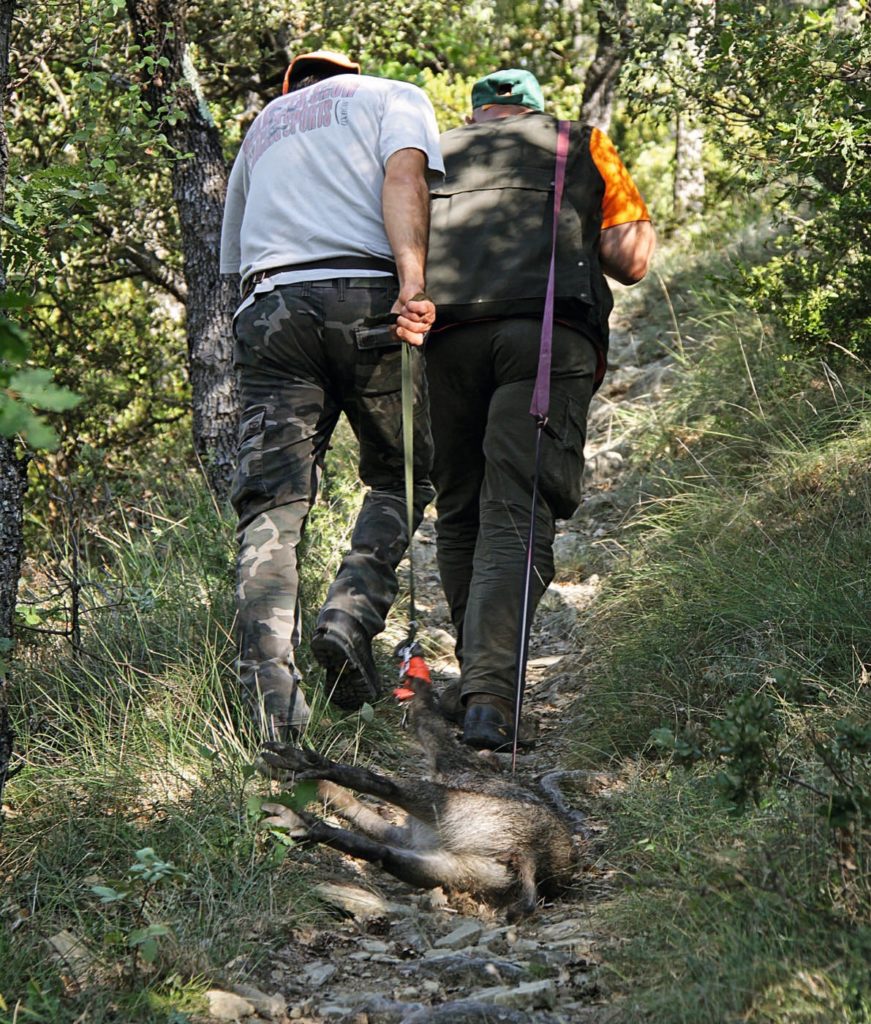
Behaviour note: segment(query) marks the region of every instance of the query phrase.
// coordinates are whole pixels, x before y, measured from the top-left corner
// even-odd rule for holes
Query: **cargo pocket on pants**
[[[260,497],[266,493],[263,470],[264,427],[266,416],[266,406],[254,406],[244,412],[239,428],[237,462],[231,494],[231,502],[237,513],[241,513],[246,501],[252,497]]]
[[[570,518],[578,507],[581,498],[586,434],[586,405],[570,397],[553,395],[551,404],[553,415],[548,424],[550,432],[546,432],[542,440],[541,477],[541,493],[550,506],[556,518],[565,519]]]

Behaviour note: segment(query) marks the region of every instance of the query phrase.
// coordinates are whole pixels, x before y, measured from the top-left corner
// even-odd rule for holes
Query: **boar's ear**
[[[436,704],[431,681],[420,678],[414,678],[411,684],[415,694],[415,701],[420,703],[429,708],[434,709]]]

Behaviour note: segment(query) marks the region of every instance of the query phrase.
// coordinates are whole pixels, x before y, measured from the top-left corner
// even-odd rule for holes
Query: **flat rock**
[[[549,1013],[536,1012],[532,1014],[512,1008],[484,1002],[474,998],[441,1004],[437,1006],[421,1008],[412,1012],[401,1020],[400,1024],[563,1024]]]
[[[483,927],[480,922],[472,920],[465,920],[449,933],[434,941],[434,948],[439,949],[458,949],[475,944],[483,932]]]
[[[358,1003],[349,1020],[349,1024],[356,1019],[366,1019],[367,1024],[402,1024],[410,1014],[425,1008],[424,1004],[414,1001],[405,1001],[378,995],[370,995],[366,1000]]]
[[[95,962],[95,957],[94,953],[82,937],[68,930],[64,929],[46,940],[64,969],[73,975],[80,986],[87,981]]]
[[[519,978],[524,974],[524,967],[507,960],[477,956],[452,956],[448,955],[434,959],[426,959],[403,965],[401,970],[404,975],[436,978],[445,984],[456,987],[462,987],[496,983],[502,985]]]
[[[389,948],[388,944],[381,940],[373,939],[364,939],[361,943],[362,949],[372,954],[383,954],[388,952]]]
[[[323,985],[335,975],[337,971],[337,967],[333,964],[322,961],[318,961],[305,966],[302,973],[303,981],[306,986],[312,988],[318,988]]]
[[[513,986],[503,986],[482,990],[476,993],[476,999],[482,1002],[488,1002],[498,1006],[507,1007],[523,1010],[530,1010],[543,1008],[552,1009],[556,1005],[557,997],[556,985],[551,979],[544,979]]]
[[[579,918],[569,918],[538,929],[538,934],[540,939],[548,942],[561,940],[573,937],[591,938],[592,934],[589,930],[589,921]]]

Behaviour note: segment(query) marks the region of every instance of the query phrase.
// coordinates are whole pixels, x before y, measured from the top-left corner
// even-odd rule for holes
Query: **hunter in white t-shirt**
[[[401,387],[403,362],[411,377],[413,402],[412,533],[431,498],[432,443],[421,346],[436,316],[425,282],[431,183],[444,175],[435,117],[427,96],[414,85],[359,74],[359,65],[341,54],[319,51],[294,58],[287,73],[285,94],[271,102],[251,124],[231,172],[222,233],[221,272],[240,275],[244,300],[234,318],[234,362],[239,379],[240,423],[236,472],[231,499],[238,518],[236,621],[240,689],[262,738],[285,741],[305,731],[310,715],[294,653],[300,640],[298,547],[339,416],[345,414],[359,442],[359,476],[367,491],[347,552],[328,591],[308,646],[324,670],[321,680],[327,701],[349,711],[376,700],[383,689],[371,648],[398,591],[396,569],[408,543]]]
[[[221,244],[221,273],[240,273],[243,285],[252,273],[271,268],[352,256],[393,258],[384,226],[381,201],[386,161],[397,149],[418,148],[426,154],[430,183],[444,175],[436,122],[430,102],[422,91],[411,84],[363,75],[342,74],[274,99],[257,117],[246,136],[230,176]],[[322,269],[285,273],[273,284],[324,277]],[[344,270],[344,276],[360,276],[356,271]]]

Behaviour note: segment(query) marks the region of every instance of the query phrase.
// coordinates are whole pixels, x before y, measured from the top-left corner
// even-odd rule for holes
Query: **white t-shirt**
[[[393,257],[383,223],[381,200],[386,160],[399,149],[414,148],[426,153],[429,181],[440,181],[444,171],[434,113],[428,97],[414,84],[345,73],[275,99],[257,116],[245,138],[230,175],[223,220],[220,269],[225,274],[240,273],[243,280],[256,271],[336,257]],[[295,280],[323,278],[323,270],[292,272]],[[350,269],[329,276],[361,276]]]

